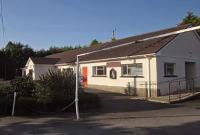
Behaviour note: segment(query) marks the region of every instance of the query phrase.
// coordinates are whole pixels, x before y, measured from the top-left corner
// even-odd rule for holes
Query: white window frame
[[[143,63],[135,63],[133,64],[123,64],[121,67],[122,70],[121,71],[122,76],[133,76],[134,77],[139,76],[143,76]],[[124,71],[124,67],[126,67],[126,71],[127,70],[125,74]],[[130,71],[129,73],[129,69],[131,71],[132,69],[132,74]]]
[[[106,66],[93,66],[92,68],[93,72],[93,76],[104,76],[102,77],[106,76]],[[98,70],[102,70],[103,72],[103,74],[102,75],[98,74]]]

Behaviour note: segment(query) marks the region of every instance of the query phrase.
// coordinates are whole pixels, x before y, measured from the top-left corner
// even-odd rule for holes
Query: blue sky
[[[87,45],[95,38],[100,41],[110,41],[112,30],[117,27],[117,32],[116,34],[117,38],[122,38],[134,35],[174,26],[178,24],[182,19],[186,15],[187,11],[191,11],[200,16],[200,0],[3,0],[4,21],[6,32],[6,41],[20,42],[26,44],[28,44],[35,49],[47,48],[51,46],[83,45]],[[0,29],[0,47],[3,47],[2,34],[2,29]]]

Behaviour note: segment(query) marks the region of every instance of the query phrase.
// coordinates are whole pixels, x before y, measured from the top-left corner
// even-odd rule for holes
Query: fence
[[[128,84],[128,90],[130,91],[134,91],[132,95],[142,96],[148,98],[156,98],[162,100],[174,101],[175,100],[180,100],[191,95],[193,95],[198,92],[200,92],[200,77],[190,78],[192,79],[181,78],[163,82],[148,81],[130,82]]]

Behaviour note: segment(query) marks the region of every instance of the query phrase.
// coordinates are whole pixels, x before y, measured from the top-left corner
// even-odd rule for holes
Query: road
[[[22,117],[4,117],[0,118],[0,135],[10,135],[14,134],[19,135],[30,135],[34,134],[49,135],[119,135],[123,134],[128,135],[158,135],[156,134],[166,135],[170,134],[171,135],[186,135],[190,134],[195,135],[200,135],[200,99],[172,105],[157,103],[150,102],[142,100],[136,100],[130,99],[130,97],[119,94],[101,92],[97,92],[100,97],[101,101],[101,108],[96,110],[88,110],[88,112],[81,112],[81,120],[76,122],[74,114],[69,113],[65,114],[60,114],[48,116]]]

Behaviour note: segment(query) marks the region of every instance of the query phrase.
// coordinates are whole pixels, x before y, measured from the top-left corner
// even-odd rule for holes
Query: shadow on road
[[[139,100],[133,99],[132,100],[130,96],[122,95],[124,94],[106,92],[105,91],[93,90],[89,90],[88,92],[96,93],[99,96],[100,100],[100,107],[98,110],[94,110],[93,113],[96,111],[96,112],[101,113],[111,113],[128,112],[134,112],[147,111],[164,109],[171,108],[175,108],[183,106],[180,104],[167,104],[152,102],[144,100]]]
[[[44,119],[40,121],[35,121],[31,120],[31,121],[27,120],[10,124],[4,125],[5,126],[0,126],[0,131],[1,135],[8,135],[17,134],[21,135],[30,134],[46,134],[59,135],[63,134],[72,135],[89,135],[87,134],[96,135],[110,135],[131,134],[129,135],[137,134],[146,135],[146,134],[150,135],[161,134],[163,135],[174,134],[189,135],[187,134],[197,135],[200,133],[199,130],[200,121],[182,124],[183,125],[173,126],[151,127],[137,127],[137,126],[132,128],[118,127],[112,127],[111,125],[107,124],[102,124],[93,122],[83,121],[78,121],[66,120],[65,118],[61,119],[57,118],[58,119],[51,118],[53,119],[47,120]]]

